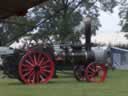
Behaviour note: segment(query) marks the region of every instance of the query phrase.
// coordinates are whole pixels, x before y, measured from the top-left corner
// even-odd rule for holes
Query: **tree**
[[[98,17],[100,14],[99,15],[99,10],[109,11],[112,12],[112,9],[117,5],[117,1],[115,0],[52,0],[48,2],[46,3],[48,4],[41,6],[41,5],[33,9],[32,13],[35,13],[35,20],[41,20],[45,18],[48,18],[48,19],[47,22],[43,23],[42,24],[40,27],[40,32],[36,33],[39,34],[43,34],[42,36],[46,35],[47,33],[49,36],[50,37],[54,37],[51,39],[55,39],[55,41],[64,42],[74,41],[77,39],[78,41],[81,36],[83,34],[79,32],[74,32],[74,27],[80,24],[80,21],[82,21],[83,16],[88,16],[88,15],[92,17],[93,21],[95,21],[94,26],[94,30],[93,32],[95,33],[96,29],[97,31],[100,25]],[[51,17],[49,18],[47,17]]]
[[[32,36],[31,37],[32,39],[41,40],[45,40],[58,42],[63,43],[68,42],[72,42],[78,40],[80,40],[79,39],[83,33],[81,32],[74,32],[74,28],[78,25],[79,25],[82,20],[83,16],[91,16],[94,22],[94,32],[99,29],[100,23],[98,17],[100,15],[99,12],[101,10],[108,11],[112,12],[112,9],[117,5],[117,1],[115,0],[49,0],[47,3],[43,4],[31,9],[28,14],[24,17],[15,17],[8,19],[20,23],[18,24],[11,24],[11,25],[4,22],[6,24],[0,24],[2,25],[0,31],[1,29],[0,38],[2,42],[2,45],[5,45],[9,42],[7,41],[12,42],[26,35]],[[6,37],[3,37],[3,33],[4,35]]]
[[[121,0],[120,5],[120,11],[119,15],[121,19],[120,22],[121,27],[122,25],[122,31],[124,32],[128,32],[128,0]]]
[[[1,22],[0,31],[0,40],[1,46],[6,46],[11,44],[15,41],[16,41],[20,40],[18,39],[24,36],[28,31],[29,27],[30,27],[34,26],[34,22],[31,21],[24,17],[12,17],[6,20],[4,20],[2,21],[1,19],[2,24]]]
[[[128,0],[121,0],[120,5],[120,11],[119,15],[121,20],[120,19],[120,24],[122,27],[121,31],[124,32],[128,32]],[[128,35],[126,33],[125,37],[128,38]]]
[[[43,37],[45,37],[45,36],[53,37],[52,39],[55,39],[55,41],[59,41],[59,42],[71,41],[69,39],[72,39],[67,37],[69,37],[73,35],[73,27],[79,24],[79,23],[82,20],[82,15],[78,12],[77,11],[75,12],[75,10],[71,6],[69,6],[70,4],[69,4],[70,2],[68,2],[68,0],[67,0],[67,3],[66,0],[56,0],[56,1],[53,0],[53,1],[49,1],[48,4],[46,6],[43,6],[43,8],[42,8],[42,12],[40,11],[40,13],[37,13],[37,11],[36,12],[32,12],[36,14],[36,17],[35,18],[38,18],[39,16],[40,18],[47,18],[47,17],[51,17],[47,20],[47,22],[44,23],[42,23],[42,25],[40,26],[40,32],[38,32],[37,34],[42,34]],[[41,12],[43,15],[40,15]],[[39,14],[38,16],[37,14]],[[40,17],[40,16],[42,16],[42,17]],[[67,38],[65,38],[66,36]],[[39,9],[39,8],[36,8]],[[45,35],[48,34],[48,35]],[[44,7],[46,7],[44,8]],[[36,36],[38,36],[36,35]],[[41,6],[42,7],[42,6]],[[35,10],[34,11],[35,11]],[[45,33],[44,32],[45,32]]]

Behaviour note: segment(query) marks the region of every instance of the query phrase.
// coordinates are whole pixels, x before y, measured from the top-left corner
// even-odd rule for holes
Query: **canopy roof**
[[[28,9],[39,4],[44,2],[48,0],[0,0],[0,19],[3,19],[13,15],[19,15],[17,16],[25,15]]]

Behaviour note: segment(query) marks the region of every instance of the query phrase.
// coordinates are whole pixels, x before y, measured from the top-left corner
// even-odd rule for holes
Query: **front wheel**
[[[74,76],[77,81],[86,81],[86,75],[85,77],[84,72],[85,66],[83,65],[75,65],[73,70]]]
[[[85,71],[85,75],[88,82],[98,82],[96,83],[100,82],[99,83],[104,81],[106,79],[107,75],[107,70],[105,64],[90,64],[86,67]]]

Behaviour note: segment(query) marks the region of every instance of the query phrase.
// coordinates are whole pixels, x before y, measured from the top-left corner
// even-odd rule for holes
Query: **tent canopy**
[[[47,0],[0,0],[0,19],[3,19],[13,15],[22,16],[26,14],[28,9],[32,7],[37,5],[46,1],[49,1]]]

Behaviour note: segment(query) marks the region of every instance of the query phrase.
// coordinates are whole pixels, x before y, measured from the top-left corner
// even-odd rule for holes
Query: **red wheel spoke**
[[[50,73],[51,71],[44,68],[41,68],[40,71],[41,74],[46,72]]]
[[[50,73],[50,70],[46,70],[45,68],[44,72],[46,72]]]
[[[40,83],[40,72],[36,72],[36,82],[39,83]]]
[[[46,72],[44,68],[41,68],[40,71],[40,75],[46,76],[45,72]]]
[[[25,60],[26,63],[31,65],[32,67],[33,65],[33,63],[28,60]]]
[[[31,70],[33,69],[33,67],[27,64],[23,64],[22,66],[26,68],[24,69],[28,68],[26,69]]]
[[[41,74],[40,77],[42,82],[46,80],[45,79]]]
[[[26,72],[33,71],[33,69],[24,69],[23,72]]]
[[[29,80],[31,80],[33,75],[34,75],[34,71],[32,71],[30,75],[28,77]]]
[[[92,70],[88,70],[88,73],[93,74],[94,72]]]
[[[46,78],[47,76],[44,72],[42,75]]]
[[[39,67],[44,69],[46,68],[49,68],[49,66],[47,65]]]
[[[44,68],[40,68],[40,73],[42,74],[44,72]]]
[[[35,65],[38,65],[38,62],[36,57],[35,56],[34,54],[34,61]]]
[[[42,66],[43,66],[50,62],[48,59],[47,62],[46,60],[43,64],[42,62]]]
[[[43,57],[39,63],[40,66],[44,61],[44,58]]]
[[[38,59],[37,60],[39,64],[42,54],[38,54]]]
[[[90,67],[87,69],[89,69],[93,72],[96,72],[96,70]]]
[[[33,72],[32,78],[31,82],[32,80],[32,84],[35,84],[35,80],[36,76],[35,78],[35,72]]]
[[[89,74],[89,76],[88,74],[89,78],[93,78],[94,76],[94,74]]]
[[[92,66],[89,66],[93,69],[96,69],[96,65],[92,64]]]
[[[28,56],[31,61],[34,66],[35,64],[35,63],[32,57],[30,56]]]
[[[31,71],[25,72],[24,76],[27,76],[31,74],[32,70]]]
[[[92,73],[97,71],[93,70],[95,69],[89,68],[88,68],[90,73],[91,71]]]
[[[96,66],[96,72],[97,72],[103,69],[102,68],[101,66],[100,66]]]

